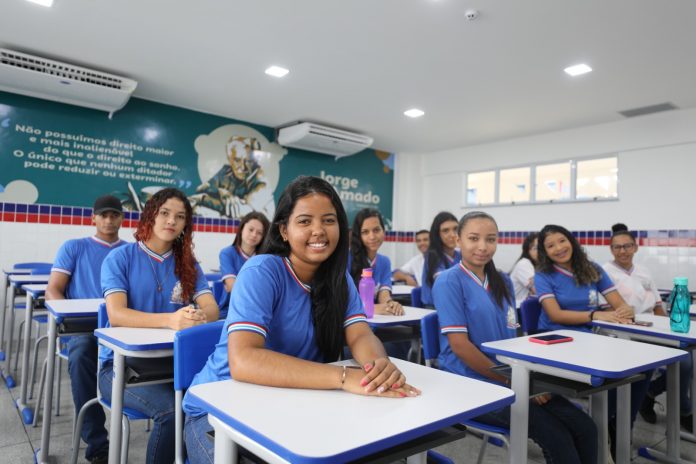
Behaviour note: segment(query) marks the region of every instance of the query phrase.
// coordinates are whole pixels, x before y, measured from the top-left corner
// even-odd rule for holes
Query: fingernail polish
[[[396,383],[392,385],[392,389],[396,389],[400,387],[399,386],[398,383]]]
[[[383,386],[380,386],[377,391],[378,391],[379,394],[382,394],[385,390]]]
[[[365,386],[366,386],[368,382],[366,379],[362,379],[364,380],[361,380],[360,385],[364,387]]]
[[[370,363],[364,365],[364,369],[367,373],[368,372],[371,370],[372,366],[373,365],[369,364]]]
[[[399,395],[402,397],[406,397],[407,395],[405,393],[401,392],[399,392]]]

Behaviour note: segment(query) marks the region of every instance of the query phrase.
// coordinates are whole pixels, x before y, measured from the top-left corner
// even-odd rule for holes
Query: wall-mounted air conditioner
[[[278,143],[284,146],[296,148],[320,153],[333,155],[337,158],[354,154],[372,146],[373,140],[371,137],[343,130],[312,123],[305,122],[278,129]]]
[[[0,90],[110,112],[109,117],[125,105],[137,86],[137,82],[127,78],[40,57],[0,48]]]

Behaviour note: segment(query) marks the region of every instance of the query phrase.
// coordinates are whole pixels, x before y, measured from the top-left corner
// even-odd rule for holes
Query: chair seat
[[[32,318],[33,320],[41,324],[46,324],[48,321],[48,315],[46,314],[40,314],[36,315],[36,314],[32,316]]]

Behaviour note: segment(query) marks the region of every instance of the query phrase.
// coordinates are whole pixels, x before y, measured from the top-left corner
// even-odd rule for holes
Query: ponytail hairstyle
[[[451,221],[457,222],[457,218],[452,213],[446,212],[440,212],[435,217],[431,225],[429,236],[429,247],[425,256],[428,266],[428,270],[425,281],[428,286],[432,287],[434,283],[434,275],[440,263],[446,262],[443,243],[440,234],[440,228],[443,223]]]
[[[179,199],[184,205],[186,218],[184,228],[180,236],[175,239],[172,245],[172,249],[175,261],[175,274],[182,286],[182,300],[190,303],[195,291],[195,285],[197,278],[196,260],[193,251],[194,246],[192,241],[193,229],[193,212],[191,204],[183,192],[174,188],[165,188],[156,193],[146,202],[134,236],[136,240],[143,242],[149,240],[152,236],[155,220],[163,204],[171,198]]]
[[[259,252],[258,251],[263,243],[263,237],[265,237],[269,230],[269,222],[265,215],[260,212],[254,211],[245,215],[241,220],[238,231],[233,242],[233,246],[241,249],[242,243],[242,234],[243,230],[247,223],[253,220],[257,220],[262,224],[263,230],[263,235],[262,239],[257,246],[255,252]]]
[[[522,252],[520,256],[517,261],[518,261],[524,258],[528,259],[535,267],[538,264],[532,258],[530,254],[529,250],[533,242],[539,237],[539,233],[535,232],[532,232],[526,236],[523,242],[522,248]]]
[[[370,267],[369,259],[367,255],[367,250],[362,240],[361,233],[363,222],[370,217],[377,217],[382,228],[384,231],[384,223],[383,218],[379,211],[373,208],[367,208],[360,210],[356,215],[352,227],[350,246],[350,252],[352,255],[352,259],[350,271],[351,276],[354,282],[357,286],[361,277],[362,269]]]
[[[344,334],[343,325],[348,304],[348,285],[346,277],[346,271],[348,255],[348,220],[339,196],[331,185],[323,179],[312,176],[299,176],[287,186],[279,198],[274,216],[260,251],[261,254],[271,254],[283,257],[289,257],[291,250],[289,243],[283,240],[280,230],[281,225],[287,226],[298,200],[312,194],[324,195],[330,200],[336,211],[339,229],[339,240],[336,248],[326,261],[320,264],[311,283],[311,307],[317,345],[327,363],[338,359],[344,344]]]
[[[490,291],[499,307],[505,309],[504,304],[506,301],[509,305],[513,305],[513,300],[505,279],[497,269],[492,259],[484,265],[484,271],[488,279],[489,287]],[[496,222],[492,216],[482,211],[473,211],[464,215],[458,223],[457,234],[460,238],[463,230],[466,225],[470,220],[479,219],[483,219],[491,221],[495,226],[497,231],[498,227]]]
[[[545,225],[539,233],[538,242],[538,252],[539,262],[537,267],[540,272],[546,273],[550,273],[554,272],[554,263],[548,255],[545,248],[544,243],[546,239],[550,234],[559,233],[565,236],[572,246],[571,269],[576,285],[587,285],[599,281],[601,276],[598,265],[589,260],[585,252],[575,237],[564,227],[557,225]]]

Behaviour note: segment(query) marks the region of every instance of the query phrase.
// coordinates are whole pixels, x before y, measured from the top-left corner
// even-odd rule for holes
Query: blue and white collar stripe
[[[486,290],[488,290],[489,284],[488,276],[486,274],[483,283],[480,278],[467,268],[460,262],[458,266],[478,284]]]
[[[138,245],[144,252],[157,261],[161,263],[162,262],[171,256],[172,256],[173,252],[171,249],[164,254],[160,255],[149,249],[143,242],[139,241]]]

